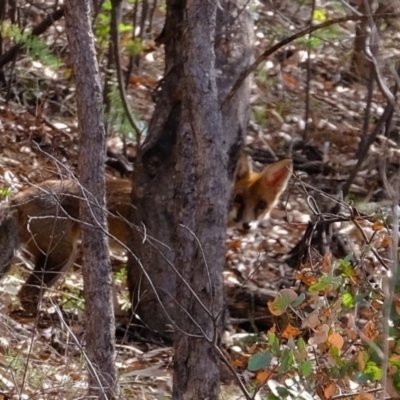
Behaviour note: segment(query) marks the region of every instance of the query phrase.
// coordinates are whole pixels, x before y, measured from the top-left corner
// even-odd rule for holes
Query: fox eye
[[[239,204],[243,204],[244,202],[244,197],[242,195],[238,194],[237,194],[234,199],[234,202]]]
[[[257,205],[257,208],[260,210],[264,210],[267,206],[267,202],[263,200],[260,200]]]

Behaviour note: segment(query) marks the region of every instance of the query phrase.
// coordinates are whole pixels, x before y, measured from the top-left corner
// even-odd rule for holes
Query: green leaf
[[[355,306],[354,299],[351,293],[344,293],[342,297],[342,301],[343,305],[349,308],[353,308]]]
[[[333,355],[335,359],[339,359],[339,360],[336,361],[340,361],[340,350],[337,347],[333,346],[331,348],[332,355]]]
[[[128,24],[122,23],[120,23],[118,29],[120,33],[131,32],[133,30],[133,26]]]
[[[124,268],[120,268],[118,272],[115,273],[115,280],[118,282],[125,282],[128,278],[128,271],[126,267],[122,267]]]
[[[106,0],[103,4],[102,9],[106,11],[111,11],[112,9],[112,5],[110,0]]]
[[[324,9],[315,9],[313,13],[313,20],[320,22],[324,22],[326,19],[326,10]]]
[[[331,275],[326,275],[321,278],[319,282],[315,284],[310,286],[309,291],[312,293],[320,292],[323,291],[336,289],[340,286],[342,282],[342,278],[340,276],[336,277],[335,277]]]
[[[368,380],[370,380],[368,375],[364,374],[359,374],[357,377],[357,382],[360,384],[364,384],[368,382],[370,381]]]
[[[5,198],[10,197],[12,193],[11,194],[11,189],[9,188],[1,188],[0,191],[0,197]]]
[[[353,300],[354,304],[357,304],[361,301],[365,299],[365,298],[369,296],[369,293],[367,292],[358,294],[355,295]]]
[[[366,366],[364,373],[365,374],[367,375],[370,381],[377,381],[381,379],[383,375],[383,371],[382,370],[378,365],[371,361],[369,361]]]
[[[135,38],[137,39],[132,39],[127,42],[126,47],[129,55],[134,55],[141,54],[143,53],[143,49],[142,42],[140,38]]]
[[[300,369],[300,374],[305,377],[309,376],[312,372],[312,365],[311,361],[307,360],[300,364],[299,371]]]
[[[297,348],[300,350],[305,350],[306,348],[306,343],[303,338],[300,337],[297,342]]]
[[[257,371],[265,368],[269,366],[271,362],[273,356],[269,353],[265,352],[263,353],[257,354],[253,356],[249,359],[249,361],[247,369],[252,372],[256,372]]]
[[[345,277],[349,277],[349,278],[354,276],[354,269],[352,264],[350,261],[350,257],[352,256],[347,256],[346,258],[339,261],[338,269]]]
[[[279,373],[284,373],[288,371],[294,364],[295,363],[295,359],[293,351],[288,349],[285,349],[283,352],[281,362],[281,364],[279,368]]]
[[[274,301],[274,309],[277,310],[286,310],[286,309],[290,304],[290,300],[288,296],[284,294],[280,297],[275,300],[277,301]]]
[[[274,333],[269,333],[268,336],[269,341],[271,348],[272,353],[275,355],[279,355],[280,353],[280,345],[278,339]]]
[[[291,303],[291,305],[294,309],[295,308],[299,306],[303,303],[306,298],[306,297],[305,293],[301,293],[297,298],[296,300]]]
[[[290,393],[287,388],[286,388],[282,386],[278,386],[276,389],[276,390],[281,398],[289,397]]]
[[[399,368],[400,366],[400,359],[390,359],[389,362],[390,364]]]

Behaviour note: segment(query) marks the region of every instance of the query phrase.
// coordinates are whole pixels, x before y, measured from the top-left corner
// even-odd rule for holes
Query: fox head
[[[249,230],[256,227],[260,221],[267,218],[270,212],[287,186],[288,182],[293,170],[293,161],[288,158],[279,161],[269,165],[260,172],[253,172],[252,168],[247,156],[243,154],[240,159],[238,165],[229,216],[229,226],[238,228],[242,230]]]

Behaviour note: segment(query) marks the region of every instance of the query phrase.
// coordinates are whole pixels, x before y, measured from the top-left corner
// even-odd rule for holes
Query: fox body
[[[80,237],[79,204],[82,194],[82,190],[78,183],[71,180],[49,180],[20,192],[12,200],[6,211],[0,215],[0,276],[4,275],[9,269],[15,250],[22,244],[32,255],[35,263],[34,270],[21,289],[19,296],[25,308],[37,303],[42,290],[53,285],[63,271],[73,264],[75,258]],[[249,230],[257,221],[266,218],[285,188],[292,172],[292,161],[288,159],[272,164],[259,173],[252,171],[249,163],[242,159],[239,164],[229,218],[231,226],[235,226],[243,230]],[[129,232],[129,220],[132,207],[130,203],[132,185],[129,180],[117,179],[106,182],[106,194],[108,214],[108,224],[111,238],[110,245],[115,247],[120,243],[126,244]]]
[[[80,237],[79,204],[82,194],[81,187],[75,182],[71,180],[49,180],[18,193],[10,202],[9,211],[0,222],[0,273],[3,277],[8,270],[14,253],[21,243],[32,255],[35,263],[34,270],[21,289],[19,295],[22,303],[27,309],[31,305],[37,303],[42,288],[52,286],[59,277],[60,273],[73,264],[75,258]],[[126,222],[130,216],[130,196],[132,189],[132,183],[128,180],[119,179],[106,182],[106,193],[108,209],[108,224],[111,237],[115,238],[110,241],[111,247],[117,247],[119,242],[126,244],[128,236],[128,226]]]

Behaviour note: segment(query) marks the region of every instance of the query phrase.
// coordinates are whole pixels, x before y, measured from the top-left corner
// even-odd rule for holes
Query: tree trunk
[[[184,155],[180,141],[187,140],[190,133],[189,115],[183,115],[183,108],[187,106],[181,87],[185,77],[182,62],[185,58],[186,49],[182,49],[183,13],[185,1],[172,1],[168,3],[166,24],[163,35],[166,48],[166,76],[149,129],[149,133],[137,160],[134,181],[135,190],[133,194],[134,213],[133,218],[142,233],[133,235],[130,245],[136,256],[130,256],[128,272],[129,286],[133,301],[133,308],[148,326],[163,334],[169,335],[170,316],[165,315],[164,309],[174,310],[174,295],[176,291],[176,273],[173,268],[176,258],[175,242],[177,231],[182,220],[182,208],[186,201],[183,184],[188,181],[192,190],[197,178],[211,186],[210,176],[204,175],[198,177],[190,170],[176,164]],[[221,7],[217,13],[217,33],[214,44],[215,49],[218,96],[218,103],[221,104],[239,76],[252,62],[252,23],[248,11],[243,9],[247,0],[225,0],[218,3]],[[231,186],[239,151],[248,120],[249,90],[250,82],[248,79],[231,102],[222,111],[222,131],[221,150],[225,159],[224,172],[216,184]],[[195,155],[202,161],[207,160],[207,153]],[[212,200],[223,203],[226,199],[217,198]],[[215,224],[207,228],[214,231]]]
[[[135,311],[149,327],[165,335],[175,330],[175,353],[174,398],[209,399],[217,398],[219,385],[218,357],[213,350],[213,343],[218,344],[224,313],[222,270],[225,262],[225,240],[229,199],[235,167],[243,134],[247,125],[249,97],[249,81],[244,85],[230,104],[221,111],[220,105],[239,75],[252,62],[252,51],[250,47],[252,28],[245,0],[206,1],[168,0],[167,5],[167,18],[162,38],[166,49],[166,69],[165,78],[157,106],[149,127],[149,134],[137,159],[133,198],[134,209],[133,221],[139,229],[133,234],[131,246],[136,255],[130,257],[128,276]]]
[[[115,364],[115,325],[112,301],[112,282],[108,246],[104,172],[105,158],[105,134],[102,107],[102,92],[93,36],[90,23],[89,2],[80,0],[67,0],[65,4],[65,14],[71,58],[76,84],[79,128],[80,134],[79,173],[84,198],[81,202],[80,215],[82,222],[83,273],[85,292],[87,322],[86,327],[86,337],[89,373],[89,395],[101,399],[115,398],[117,390],[117,376]]]
[[[372,17],[361,20],[357,23],[356,28],[354,44],[350,68],[350,73],[356,80],[365,84],[374,77],[372,66],[373,68],[370,55],[366,53],[366,48],[374,57],[377,55],[379,43],[379,36],[377,31],[376,18],[374,13],[378,5],[377,2],[368,3],[363,0],[357,0],[352,2],[361,15],[369,15]]]

